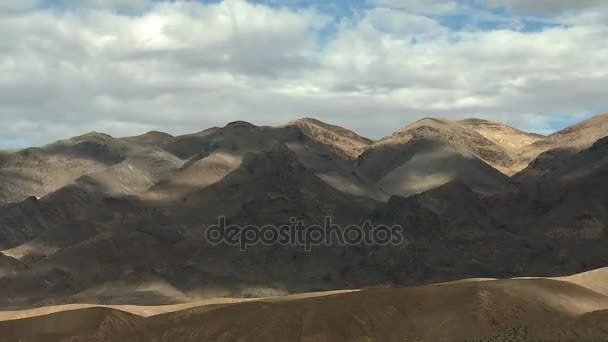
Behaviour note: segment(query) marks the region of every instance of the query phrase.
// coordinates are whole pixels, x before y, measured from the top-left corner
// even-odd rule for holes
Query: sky
[[[36,146],[95,130],[117,136],[130,136],[156,129],[173,134],[192,133],[240,119],[260,125],[279,125],[300,117],[313,117],[349,128],[371,138],[379,138],[423,117],[461,118],[476,117],[502,122],[527,131],[550,133],[588,117],[608,111],[608,0],[357,0],[351,1],[259,0],[169,1],[153,0],[0,0],[0,149]]]

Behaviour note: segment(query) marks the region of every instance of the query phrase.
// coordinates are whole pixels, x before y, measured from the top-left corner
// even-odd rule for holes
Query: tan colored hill
[[[348,155],[348,150],[345,146],[357,146],[361,147],[370,141],[347,130],[334,126],[322,123],[317,120],[303,119],[283,127],[271,128],[266,128],[265,133],[284,144],[297,155],[298,159],[308,168],[314,171],[317,176],[334,188],[342,192],[350,195],[384,201],[388,199],[388,195],[383,191],[371,180],[359,172],[353,163],[353,155]],[[324,127],[321,134],[312,129],[317,126]],[[313,122],[316,126],[311,126]]]
[[[564,281],[578,285],[587,288],[608,297],[608,268],[602,268],[594,270],[573,275],[569,276],[554,278],[555,280],[559,280]]]
[[[562,146],[583,147],[588,147],[600,138],[605,137],[608,130],[608,113],[597,115],[572,126],[566,128],[548,136],[548,141]]]
[[[474,130],[489,140],[500,146],[510,153],[513,153],[537,141],[544,139],[545,136],[538,134],[530,133],[499,123],[481,119],[472,118],[459,121],[458,122],[464,126]]]
[[[374,142],[346,129],[309,118],[294,121],[282,127],[257,127],[245,122],[232,123],[223,128],[211,128],[202,132],[175,137],[165,133],[152,131],[139,136],[123,138],[115,138],[102,133],[93,132],[42,147],[0,152],[0,203],[19,202],[30,196],[41,197],[75,181],[111,195],[140,193],[153,186],[159,191],[168,184],[175,183],[175,187],[169,187],[165,194],[178,188],[203,187],[219,180],[236,167],[243,153],[256,151],[277,141],[285,144],[295,152],[304,164],[334,188],[349,194],[382,200],[387,200],[387,193],[406,195],[432,188],[451,180],[461,179],[478,190],[486,192],[501,192],[505,188],[496,173],[480,164],[476,158],[509,176],[520,170],[542,153],[525,174],[543,174],[582,149],[590,146],[597,139],[607,134],[606,113],[544,138],[500,124],[478,119],[469,119],[456,122],[427,118],[408,126],[389,137]],[[355,158],[359,167],[354,168],[352,162]],[[243,137],[238,137],[237,131],[244,133]]]
[[[122,140],[135,143],[141,145],[147,146],[164,147],[175,139],[172,135],[163,132],[155,131],[151,131],[144,134],[136,136],[122,138]]]
[[[287,124],[287,126],[294,126],[299,128],[307,136],[321,144],[329,146],[337,152],[353,160],[357,158],[363,151],[369,145],[374,142],[359,135],[354,132],[335,125],[328,124],[313,118],[305,118],[299,120],[293,121]]]
[[[559,165],[573,155],[585,149],[590,147],[598,140],[604,137],[608,136],[608,113],[595,116],[580,123],[566,128],[532,144],[520,150],[515,156],[516,168],[522,170],[519,174],[521,178],[541,176],[559,167]]]
[[[515,341],[544,340],[559,341],[604,339],[608,333],[608,297],[585,287],[608,282],[603,271],[599,269],[591,281],[581,285],[574,283],[580,277],[576,275],[562,281],[546,279],[473,280],[415,287],[374,289],[342,293],[325,293],[248,301],[243,303],[211,302],[189,309],[174,311],[177,307],[146,309],[144,315],[137,315],[142,310],[136,307],[122,308],[82,308],[67,307],[62,311],[45,315],[0,322],[0,335],[7,341],[17,340],[72,341],[219,341],[267,341],[271,340],[290,341],[401,341],[408,340],[439,341],[468,340],[491,341]],[[28,315],[15,313],[15,317]],[[54,308],[50,312],[62,309]]]
[[[426,118],[406,127],[389,136],[370,145],[357,160],[358,168],[362,174],[376,182],[385,192],[395,195],[407,196],[429,190],[454,180],[460,180],[482,193],[493,193],[510,191],[509,178],[497,170],[507,168],[510,164],[510,156],[504,149],[475,131],[464,126],[459,123],[446,120]]]
[[[543,167],[543,173],[544,181],[550,180],[571,183],[582,179],[591,177],[596,174],[608,169],[608,136],[600,139],[588,148],[582,150],[578,152],[571,151],[566,154],[562,154],[560,160],[555,159],[550,165],[546,163]],[[531,168],[523,172],[521,176],[530,175],[533,173]],[[533,166],[542,163],[538,160]]]
[[[180,169],[172,175],[163,179],[152,187],[145,195],[148,198],[155,198],[167,200],[173,200],[184,197],[193,192],[204,188],[221,180],[231,172],[238,168],[244,155],[250,152],[258,152],[271,147],[275,141],[269,137],[262,135],[256,126],[246,122],[233,122],[222,128],[214,128],[199,133],[177,137],[168,143],[166,149],[186,161]]]
[[[122,149],[112,144],[112,137],[94,132],[82,136],[48,145],[42,148],[34,148],[24,149],[18,152],[4,155],[0,161],[0,203],[18,202],[30,196],[36,196],[41,197],[64,186],[89,173],[100,171],[113,164],[119,162],[124,158]]]
[[[222,128],[217,128],[192,135],[177,137],[167,145],[166,149],[178,156],[188,159],[179,171],[156,184],[146,195],[151,198],[172,198],[183,197],[189,193],[202,189],[221,180],[239,166],[244,155],[251,152],[261,152],[276,144],[283,144],[293,151],[304,165],[331,186],[338,190],[348,194],[382,200],[387,198],[385,194],[363,177],[357,174],[351,161],[340,148],[349,141],[356,145],[368,141],[349,131],[311,119],[303,119],[289,124],[283,127],[258,127],[246,122],[233,122]]]
[[[159,133],[151,133],[137,137],[118,139],[102,133],[92,132],[81,136],[59,141],[40,148],[31,148],[0,156],[0,204],[15,202],[19,202],[30,196],[42,197],[74,182],[79,182],[109,194],[128,194],[143,191],[171,173],[181,166],[181,160],[160,148],[167,136]]]

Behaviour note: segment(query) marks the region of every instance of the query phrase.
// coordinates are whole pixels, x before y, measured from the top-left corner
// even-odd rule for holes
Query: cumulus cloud
[[[475,116],[503,121],[525,129],[544,131],[552,129],[551,124],[605,111],[608,104],[602,91],[608,87],[608,26],[602,22],[575,24],[581,17],[572,16],[572,25],[549,27],[533,32],[504,29],[484,30],[480,28],[452,29],[412,5],[418,1],[374,0],[374,5],[360,8],[353,16],[337,18],[317,8],[275,6],[238,0],[204,3],[192,1],[107,1],[83,0],[80,7],[15,9],[0,22],[4,38],[0,45],[0,148],[39,144],[93,130],[102,131],[118,136],[136,134],[154,129],[177,133],[191,132],[239,119],[261,124],[279,124],[298,117],[312,116],[348,127],[373,137],[380,137],[424,115],[457,118]],[[450,9],[450,1],[437,1],[437,7],[427,7],[436,13]]]

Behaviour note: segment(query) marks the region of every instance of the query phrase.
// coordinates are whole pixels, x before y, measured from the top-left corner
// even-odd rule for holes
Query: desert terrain
[[[43,146],[0,152],[0,341],[450,341],[607,340],[608,332],[608,248],[608,114],[601,114],[545,137],[479,118],[456,121],[430,117],[410,124],[381,139],[371,140],[344,128],[307,117],[272,128],[239,121],[180,136],[155,131],[132,137],[114,137],[96,131]],[[204,233],[222,216],[235,225],[282,225],[297,217],[308,224],[322,224],[327,216],[342,227],[369,223],[403,227],[405,240],[397,245],[321,245],[308,252],[299,246],[255,245],[243,252],[236,246],[210,244]]]
[[[496,280],[492,279],[472,279],[423,286],[396,288],[376,288],[342,292],[325,292],[256,299],[228,299],[169,306],[112,306],[70,305],[14,312],[0,312],[0,340],[7,341],[402,341],[596,341],[605,339],[608,333],[608,268],[557,279],[539,278]]]

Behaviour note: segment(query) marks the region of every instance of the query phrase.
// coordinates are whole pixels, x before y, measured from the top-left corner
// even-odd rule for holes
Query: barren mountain
[[[564,182],[573,182],[585,178],[592,177],[596,174],[608,170],[608,137],[604,137],[597,141],[590,147],[582,150],[576,153],[570,152],[568,158],[564,158],[558,163],[556,162],[552,163],[550,168],[544,169],[545,173],[543,173],[545,180],[559,181]]]
[[[504,149],[475,131],[455,122],[437,119],[423,119],[398,131],[391,136],[376,142],[366,149],[357,161],[360,172],[373,180],[386,192],[405,196],[425,191],[457,179],[463,181],[481,193],[492,193],[508,191],[510,187],[509,178],[494,168],[507,168],[510,163],[510,156]]]
[[[273,138],[263,135],[258,127],[246,122],[233,122],[222,128],[214,128],[195,134],[176,137],[166,145],[166,149],[185,161],[179,171],[155,184],[146,195],[163,199],[174,200],[187,195],[192,192],[199,190],[219,181],[231,172],[238,168],[244,155],[250,152],[258,152],[270,148],[274,142]]]
[[[304,119],[289,124],[283,127],[258,127],[246,122],[233,122],[222,128],[216,128],[193,135],[177,137],[167,145],[166,149],[183,159],[187,159],[186,163],[173,175],[164,179],[150,189],[149,196],[164,197],[178,197],[208,186],[219,181],[239,166],[244,155],[250,152],[262,152],[277,144],[283,144],[293,151],[301,162],[327,183],[338,190],[349,194],[381,200],[388,198],[374,184],[357,174],[351,161],[340,148],[344,148],[352,135],[352,145],[367,140],[356,135],[350,131],[309,119]]]
[[[8,275],[12,275],[19,271],[24,269],[24,264],[13,258],[7,256],[0,252],[0,278]]]
[[[293,121],[287,124],[287,126],[293,126],[298,128],[310,138],[319,143],[330,147],[339,153],[353,160],[357,158],[364,150],[368,146],[374,142],[369,139],[360,136],[356,133],[338,126],[328,124],[312,118],[305,118],[299,120]]]
[[[180,166],[180,160],[174,156],[157,147],[166,136],[158,133],[151,133],[138,137],[117,139],[105,134],[93,132],[87,134],[58,142],[39,148],[27,148],[14,153],[0,155],[0,203],[18,202],[30,196],[42,197],[73,182],[78,181],[111,194],[124,194],[142,191],[167,176]]]
[[[591,118],[580,123],[566,128],[532,144],[520,150],[517,154],[515,158],[518,169],[524,169],[518,174],[522,179],[541,176],[559,167],[559,165],[571,156],[591,146],[599,139],[608,136],[608,114],[602,114]]]
[[[273,128],[267,128],[265,132],[284,144],[295,153],[300,161],[308,168],[314,171],[316,175],[337,190],[354,196],[370,198],[376,200],[384,201],[388,199],[388,195],[383,191],[371,180],[359,172],[351,159],[354,155],[349,156],[339,151],[346,146],[359,146],[368,140],[356,135],[350,143],[346,144],[345,138],[355,134],[345,129],[339,129],[335,126],[324,124],[322,126],[337,131],[329,136],[310,133],[313,126],[308,123],[312,122],[321,125],[319,121],[311,121],[311,119],[304,119],[283,127]],[[334,136],[339,133],[338,139]]]
[[[519,185],[490,165],[510,167],[513,153],[507,135],[537,138],[503,126],[471,119],[462,123],[427,118],[373,144],[347,130],[308,119],[280,127],[258,127],[242,121],[194,134],[174,137],[156,131],[130,138],[114,138],[96,132],[39,148],[1,154],[2,191],[5,199],[40,193],[42,198],[30,197],[0,207],[0,309],[18,309],[73,303],[151,305],[170,304],[189,305],[204,299],[223,297],[263,297],[322,290],[353,289],[374,286],[416,285],[479,277],[562,276],[608,265],[605,243],[608,232],[608,178],[606,138],[573,153],[544,176]],[[439,303],[448,302],[465,309],[472,298],[492,298],[505,316],[505,325],[484,322],[483,315],[501,320],[486,311],[470,319],[444,324],[458,336],[470,336],[457,326],[471,325],[480,329],[480,337],[503,336],[508,331],[540,338],[566,338],[581,333],[595,333],[602,312],[591,313],[581,309],[602,302],[606,287],[594,285],[603,273],[593,273],[571,281],[592,290],[552,281],[511,281],[462,286],[461,290],[435,291],[443,286],[386,290],[386,297],[362,290],[380,304],[368,307],[386,313],[387,302],[401,302],[401,291],[419,293],[424,308],[390,306],[403,313],[454,317],[453,311],[441,311]],[[82,311],[83,330],[73,332],[69,314],[52,318],[59,330],[50,329],[44,318],[21,322],[33,335],[47,333],[42,339],[78,335],[137,340],[123,335],[145,326],[151,340],[177,340],[173,334],[211,341],[228,330],[237,338],[244,335],[224,318],[231,314],[257,326],[260,309],[270,317],[291,319],[292,312],[331,312],[338,325],[351,327],[334,336],[327,330],[326,340],[358,337],[362,327],[376,324],[391,335],[369,335],[380,340],[426,337],[447,338],[421,323],[404,330],[391,319],[381,322],[368,317],[358,326],[352,320],[365,298],[341,295],[334,308],[324,306],[325,299],[298,299],[266,308],[266,304],[227,306],[225,315],[207,316],[205,309],[168,314],[170,324],[127,315],[116,316],[113,310]],[[206,229],[224,215],[228,224],[289,224],[292,217],[302,219],[307,224],[323,224],[327,215],[340,225],[370,223],[403,226],[406,240],[397,245],[322,245],[306,253],[301,246],[255,244],[242,253],[239,246],[210,244],[204,237]],[[46,175],[40,188],[31,187],[20,177],[8,177],[12,174]],[[558,329],[537,330],[533,316],[540,310],[555,318],[538,324]],[[270,329],[267,336],[290,338],[293,330],[277,331]],[[321,323],[305,317],[314,330],[326,334]],[[577,310],[568,326],[564,316]],[[203,332],[192,324],[214,327]],[[555,298],[567,298],[576,297],[558,305]],[[289,326],[307,332],[297,321]],[[79,166],[58,176],[66,166]],[[365,149],[355,161],[356,149]]]
[[[5,242],[9,248],[4,252],[29,264],[29,270],[0,280],[0,290],[7,294],[2,305],[22,306],[42,300],[52,303],[63,303],[76,300],[149,303],[175,303],[204,292],[244,294],[248,287],[280,291],[285,288],[295,288],[305,278],[320,278],[327,274],[327,266],[320,268],[317,264],[340,256],[340,250],[328,250],[312,260],[299,259],[301,277],[284,268],[293,263],[301,251],[300,247],[278,249],[274,246],[262,247],[245,255],[237,249],[211,248],[201,239],[205,226],[217,222],[218,216],[225,216],[230,223],[289,224],[291,217],[297,217],[309,223],[323,223],[326,216],[332,217],[336,223],[358,222],[375,206],[372,200],[343,193],[329,186],[298,160],[296,154],[279,142],[266,151],[245,154],[242,161],[236,169],[217,182],[179,198],[160,201],[125,197],[117,198],[99,196],[75,185],[71,191],[63,190],[31,203],[37,211],[36,215],[15,214],[15,220],[32,224],[37,229],[25,236],[20,235]],[[85,202],[91,207],[80,208],[76,213],[59,216],[53,208],[73,202]],[[284,254],[264,281],[260,279],[259,267],[272,268],[263,261]],[[7,225],[4,229],[14,234],[18,231],[15,225]],[[48,281],[41,285],[38,280],[42,275]],[[76,197],[87,193],[88,199]],[[102,268],[107,271],[102,274],[96,271]],[[327,279],[327,287],[335,286]],[[336,283],[345,283],[337,278]]]
[[[525,147],[535,142],[546,138],[543,135],[525,132],[503,124],[481,119],[472,118],[459,121],[459,123],[468,128],[472,129],[491,141],[505,149],[508,152],[512,154]]]
[[[265,151],[244,154],[239,167],[218,182],[201,191],[196,191],[181,199],[179,206],[173,209],[176,214],[186,216],[194,212],[202,219],[225,216],[235,222],[259,224],[272,223],[289,223],[290,217],[298,217],[312,223],[323,222],[324,217],[331,216],[343,222],[345,219],[357,221],[363,218],[361,213],[374,207],[372,201],[345,194],[331,187],[300,162],[296,154],[281,143],[276,143]]]

